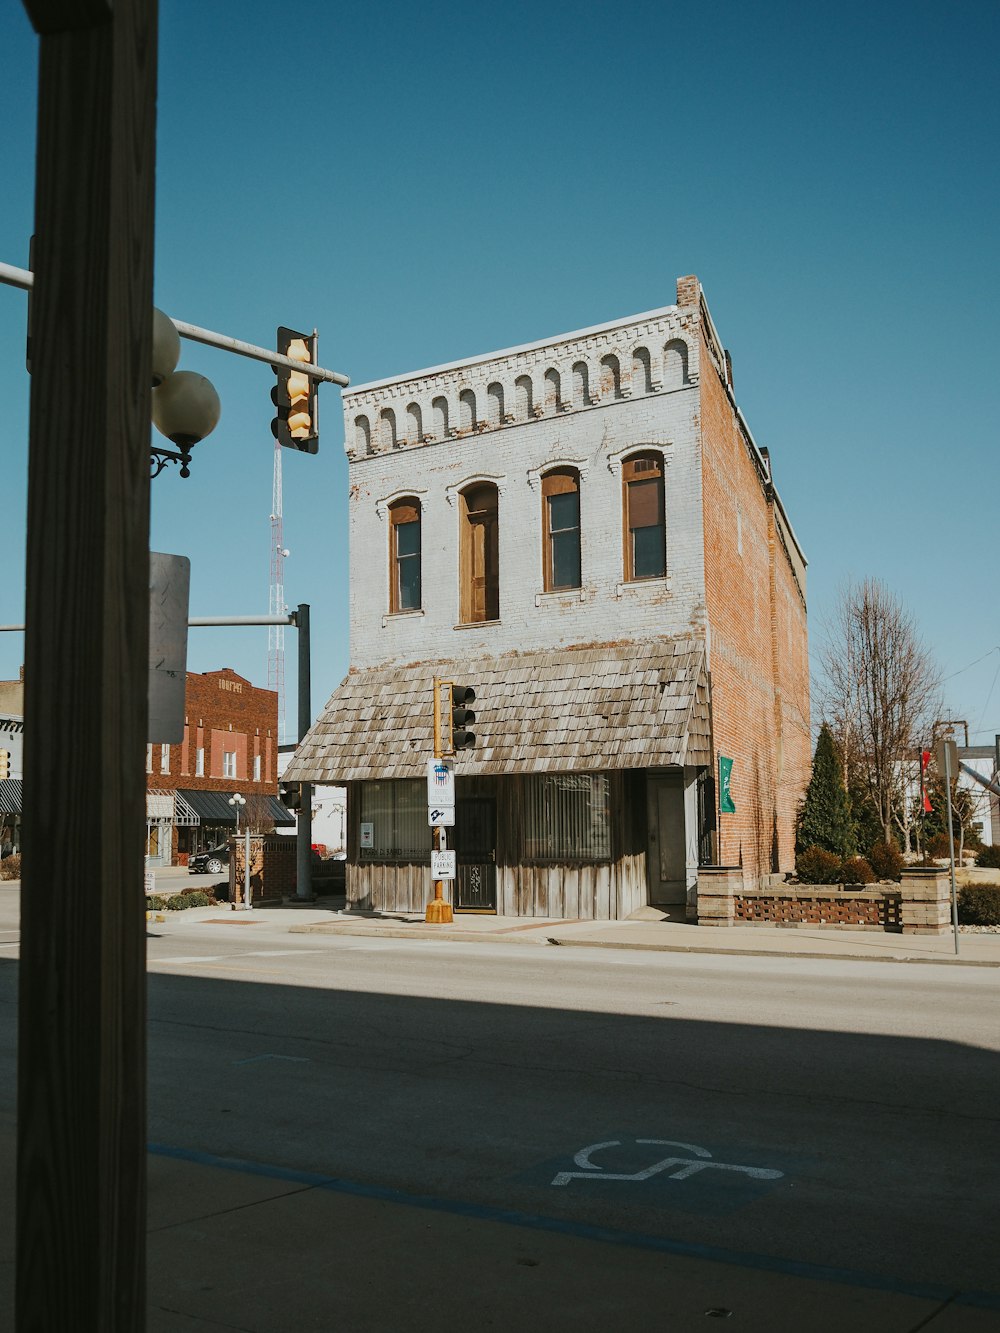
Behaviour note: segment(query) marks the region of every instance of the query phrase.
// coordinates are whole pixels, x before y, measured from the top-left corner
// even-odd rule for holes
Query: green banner
[[[731,776],[734,761],[730,758],[719,755],[719,808],[722,813],[734,813],[736,809],[731,792]]]

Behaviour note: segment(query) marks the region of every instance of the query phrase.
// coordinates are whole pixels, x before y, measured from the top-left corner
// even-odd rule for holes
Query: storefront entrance
[[[647,864],[649,903],[666,906],[686,903],[686,868],[684,796],[683,773],[650,774],[647,783],[647,808],[648,830]]]
[[[456,851],[456,877],[454,893],[454,907],[457,911],[480,912],[496,912],[496,800],[490,797],[459,798],[456,804],[456,826],[451,832],[453,845]]]

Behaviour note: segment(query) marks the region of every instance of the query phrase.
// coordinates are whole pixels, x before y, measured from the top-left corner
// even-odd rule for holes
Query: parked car
[[[188,863],[189,874],[220,874],[228,869],[229,861],[229,848],[227,844],[221,844],[210,849],[190,855]]]

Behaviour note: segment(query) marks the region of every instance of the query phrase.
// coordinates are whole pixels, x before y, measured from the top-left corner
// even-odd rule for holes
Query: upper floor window
[[[652,452],[633,455],[623,462],[624,563],[626,581],[663,577],[665,573],[664,469],[661,455]]]
[[[476,483],[461,493],[460,533],[460,618],[463,624],[499,620],[499,576],[498,497],[497,487],[490,483]]]
[[[163,744],[161,748],[161,761],[160,770],[162,774],[170,774],[170,744]]]
[[[196,759],[195,776],[202,777],[205,775],[205,749],[202,747],[197,747],[196,752]]]
[[[579,476],[575,469],[553,469],[542,477],[544,587],[546,591],[580,587],[581,581],[581,549]]]
[[[396,501],[389,507],[390,541],[390,612],[397,612],[421,609],[421,521],[419,501],[410,497]]]
[[[146,773],[152,773],[153,769],[153,765],[152,752],[153,748],[151,743],[148,743],[146,749]]]
[[[223,778],[236,778],[237,756],[235,751],[223,751]]]
[[[259,753],[254,756],[253,769],[253,780],[259,783],[262,779],[262,759]]]

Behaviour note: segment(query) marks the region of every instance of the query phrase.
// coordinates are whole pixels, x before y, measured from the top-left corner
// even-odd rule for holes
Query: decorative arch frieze
[[[376,512],[379,518],[384,521],[391,506],[401,500],[409,498],[416,499],[422,511],[424,509],[428,492],[426,488],[411,488],[398,490],[384,497],[377,499],[375,503]]]
[[[445,496],[448,503],[452,508],[456,507],[461,493],[471,486],[481,484],[491,484],[495,486],[499,496],[504,496],[507,486],[507,474],[472,473],[458,482],[445,487]]]
[[[577,472],[582,483],[589,471],[590,459],[578,458],[559,457],[548,460],[540,466],[528,470],[527,475],[528,484],[533,491],[540,491],[542,478],[551,471],[558,469],[572,469]]]
[[[633,443],[608,455],[607,464],[609,471],[616,477],[620,477],[623,462],[632,455],[649,452],[659,453],[662,458],[664,468],[668,467],[671,461],[672,442],[664,440],[646,440]]]

